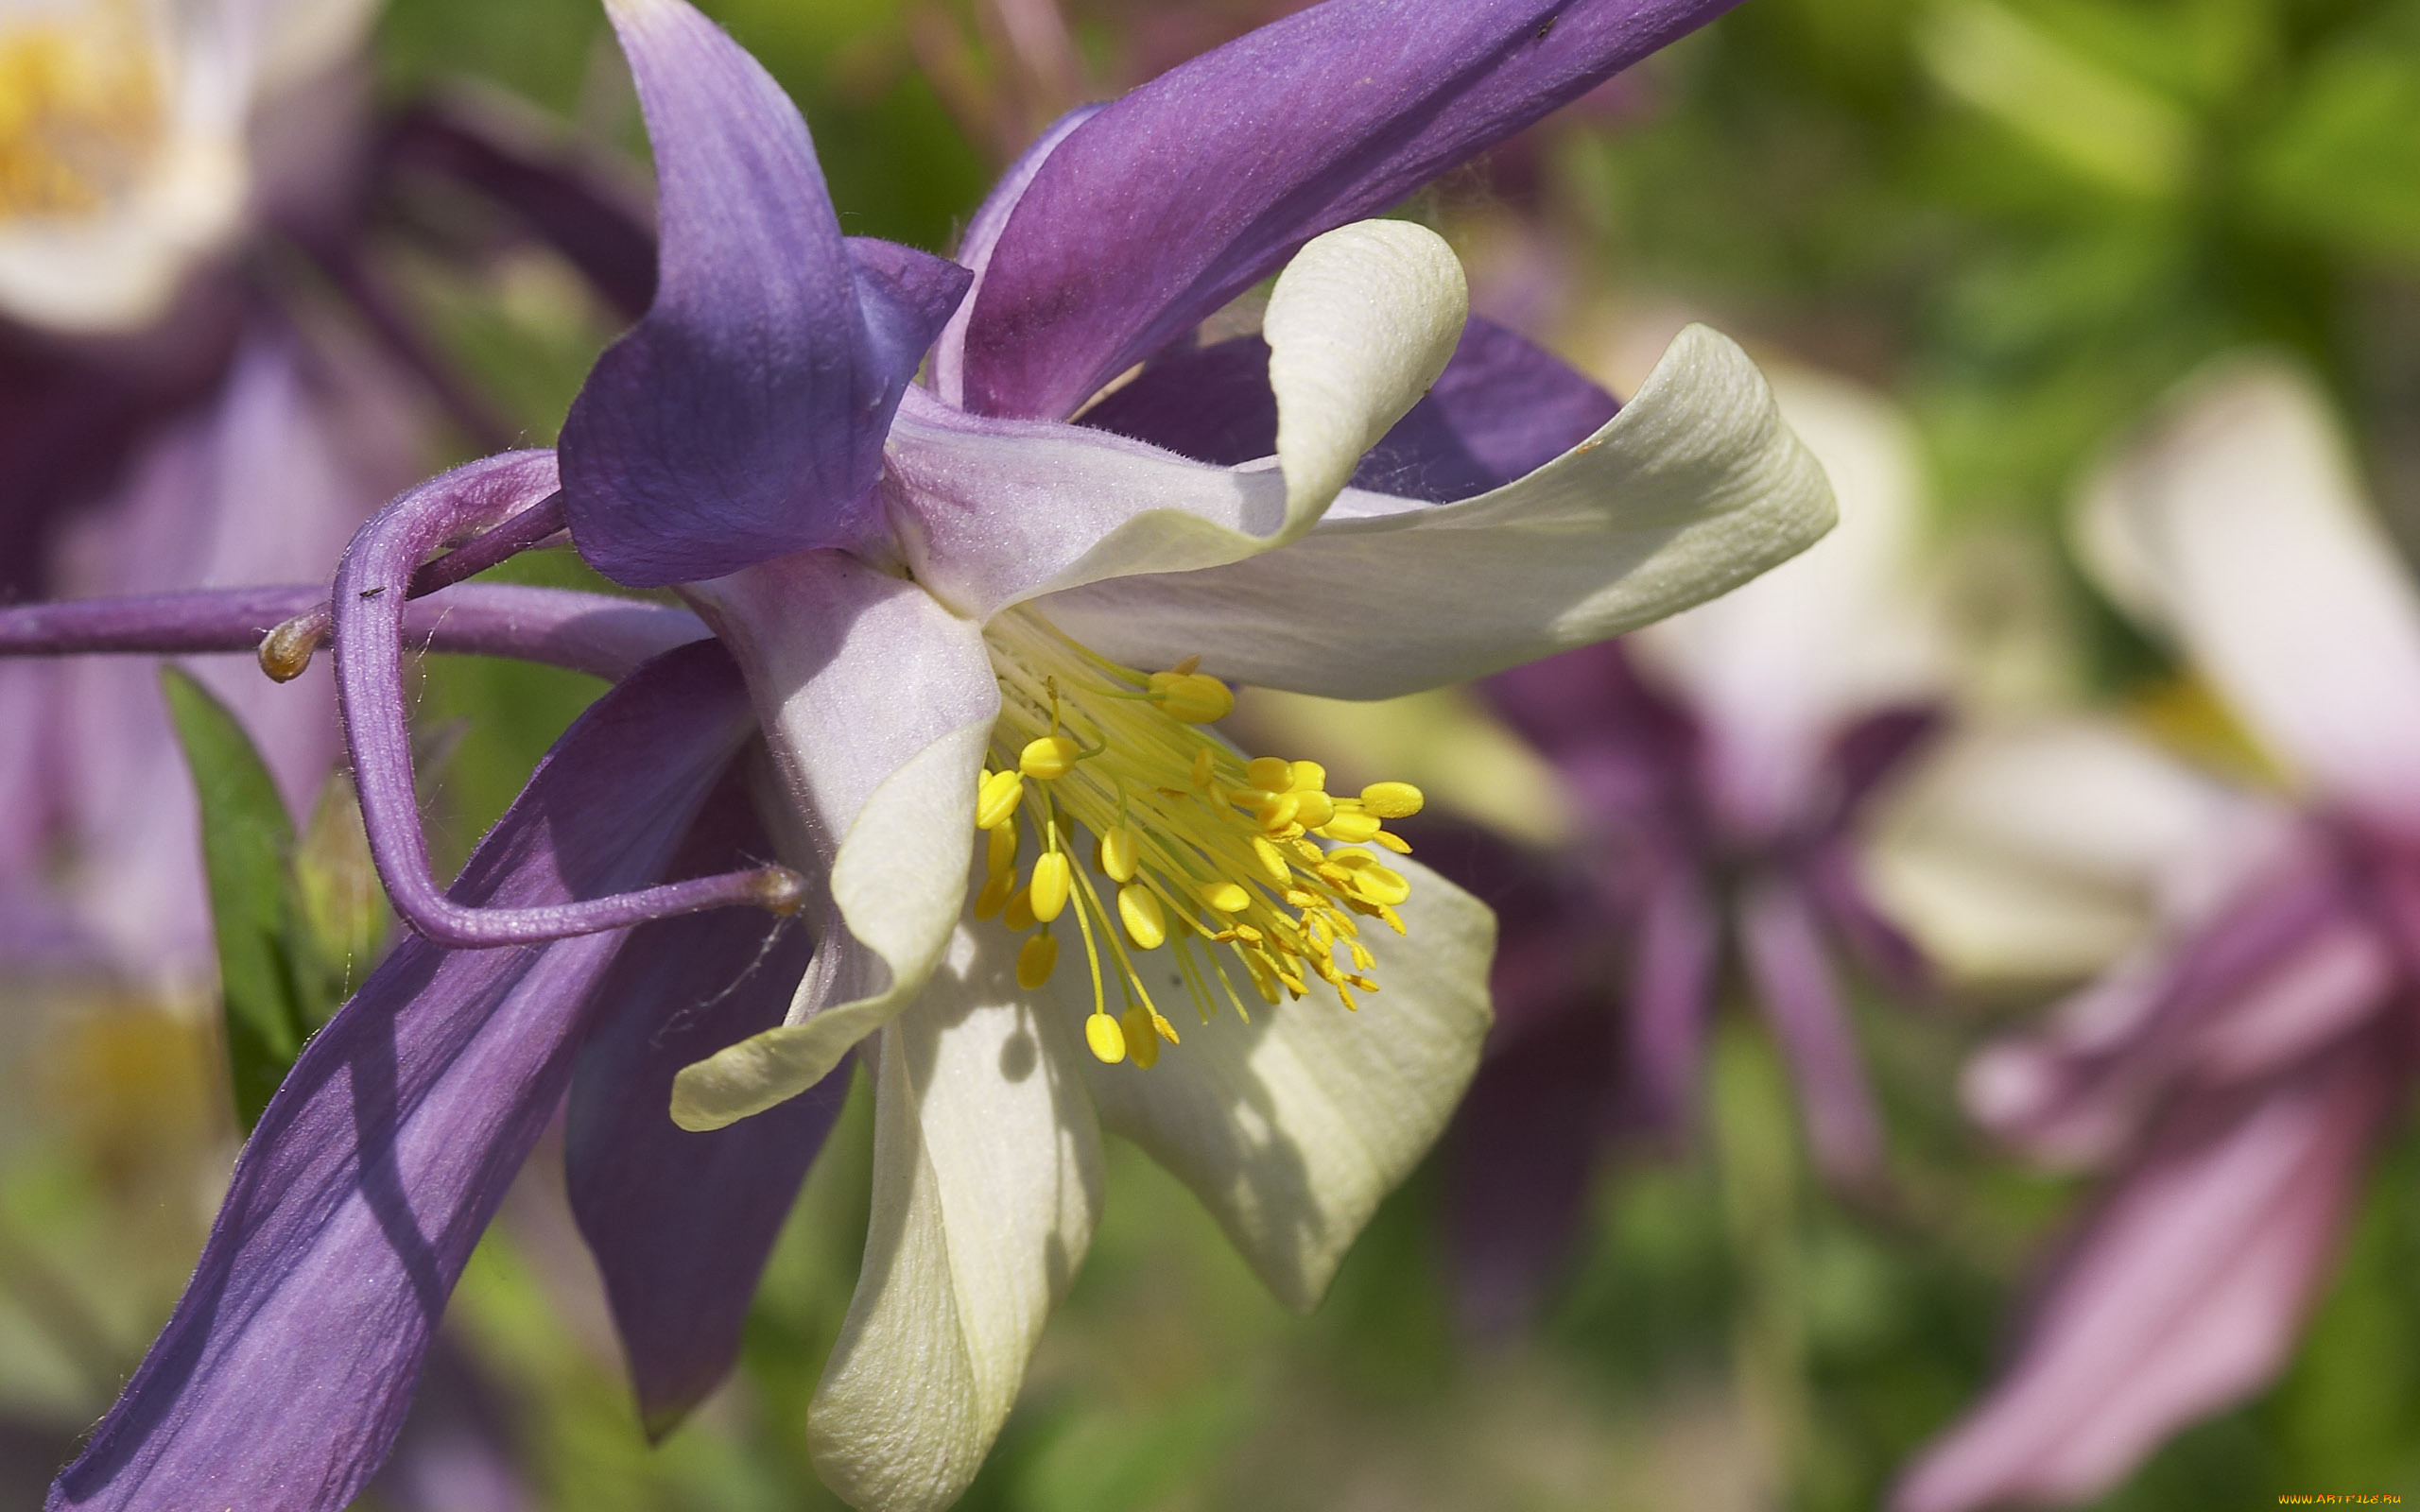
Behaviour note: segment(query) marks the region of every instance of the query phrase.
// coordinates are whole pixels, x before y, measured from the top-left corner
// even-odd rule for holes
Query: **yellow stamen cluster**
[[[1376,992],[1372,954],[1359,938],[1358,918],[1377,918],[1400,934],[1409,884],[1367,846],[1409,854],[1409,846],[1383,824],[1419,812],[1423,796],[1407,782],[1377,782],[1348,798],[1330,794],[1320,764],[1266,757],[1247,761],[1200,728],[1232,710],[1233,693],[1190,662],[1149,675],[1115,664],[1068,638],[1028,609],[997,616],[984,632],[1004,702],[976,800],[987,872],[974,910],[1028,936],[1018,954],[1017,980],[1028,991],[1047,982],[1059,960],[1054,928],[1071,911],[1090,966],[1093,1004],[1085,1039],[1098,1059],[1150,1067],[1179,1035],[1150,996],[1133,958],[1166,945],[1204,1022],[1216,1013],[1216,993],[1250,1019],[1215,946],[1224,945],[1264,1003],[1303,995],[1311,977],[1326,982],[1350,1010],[1357,992]],[[1123,1012],[1109,1011],[1103,962],[1119,987]],[[1021,875],[1018,855],[1028,842],[1034,859]]]
[[[164,130],[164,114],[156,62],[142,25],[126,0],[92,0],[72,27],[48,17],[0,28],[0,216],[80,215],[97,210],[135,177]]]

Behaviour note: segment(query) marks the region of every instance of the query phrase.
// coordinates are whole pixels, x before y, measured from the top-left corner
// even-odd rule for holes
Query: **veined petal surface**
[[[1066,632],[1129,665],[1165,665],[1199,653],[1204,671],[1239,681],[1337,697],[1375,698],[1461,680],[1628,630],[1722,592],[1804,549],[1832,524],[1833,500],[1821,468],[1782,421],[1762,375],[1734,343],[1700,326],[1684,332],[1635,397],[1592,438],[1515,483],[1462,502],[1436,507],[1347,490],[1319,526],[1285,549],[1200,572],[1123,578],[1051,594],[1041,607]]]
[[[642,1423],[652,1437],[668,1432],[730,1372],[766,1260],[845,1097],[849,1078],[845,1062],[804,1094],[728,1128],[703,1133],[680,1129],[668,1113],[673,1079],[682,1067],[735,1040],[780,1023],[808,966],[813,942],[802,919],[770,919],[756,910],[723,909],[651,922],[633,931],[598,988],[595,1025],[581,1049],[570,1091],[564,1136],[565,1175],[572,1210],[597,1265],[629,1364]],[[744,759],[711,798],[669,870],[674,878],[741,868],[771,859],[775,849],[754,812]]]
[[[683,0],[615,0],[608,8],[639,89],[658,167],[661,231],[656,298],[645,319],[600,358],[565,422],[561,452],[573,537],[589,561],[623,583],[650,586],[715,577],[784,553],[856,541],[875,521],[872,494],[887,420],[966,284],[964,270],[886,244],[845,244],[803,118],[764,68]]]
[[[1461,266],[1435,233],[1402,223],[1375,222],[1348,227],[1312,243],[1280,279],[1270,305],[1270,375],[1277,423],[1275,465],[1214,468],[1087,426],[977,417],[911,394],[894,424],[884,488],[894,533],[921,581],[962,612],[982,619],[1024,598],[1108,577],[1190,570],[1240,559],[1284,545],[1313,526],[1343,488],[1364,454],[1416,404],[1448,363],[1468,311]]]
[[[1089,1246],[1101,1195],[1099,1128],[1074,1061],[1088,1057],[1068,1035],[1075,1018],[1054,1017],[1015,983],[1013,937],[998,928],[962,924],[918,1000],[882,1031],[873,1061],[876,1108],[873,1212],[857,1289],[808,1414],[808,1438],[819,1476],[856,1507],[918,1512],[950,1506],[974,1478],[1014,1401],[1029,1352]]]
[[[1167,1047],[1151,1070],[1084,1060],[1103,1125],[1134,1141],[1193,1191],[1278,1300],[1298,1312],[1315,1307],[1350,1246],[1385,1194],[1404,1178],[1435,1141],[1472,1078],[1492,1016],[1486,988],[1496,924],[1488,908],[1423,866],[1393,859],[1413,890],[1400,910],[1409,929],[1403,938],[1373,920],[1361,933],[1384,988],[1350,1013],[1324,992],[1254,1011],[1249,1025],[1226,1010],[1209,1022],[1180,1021],[1181,1044]],[[1140,957],[1148,986],[1172,1003],[1186,1002],[1184,984],[1166,955]],[[1074,1023],[1092,1005],[1063,968],[1057,1014]]]
[[[683,1071],[675,1082],[674,1117],[685,1129],[713,1129],[772,1106],[819,1082],[851,1047],[906,1006],[931,971],[961,911],[973,846],[975,792],[1000,696],[977,625],[956,616],[915,582],[883,574],[840,552],[813,552],[777,559],[689,590],[690,598],[741,662],[772,750],[781,792],[771,801],[795,828],[776,837],[811,877],[828,875],[828,891],[815,909],[819,947],[785,1025],[755,1035]]]
[[[448,954],[408,936],[305,1051],[249,1141],[186,1295],[116,1405],[54,1487],[49,1507],[182,1512],[199,1503],[262,1512],[325,1512],[346,1505],[378,1466],[402,1421],[423,1354],[473,1246],[566,1088],[595,988],[623,939],[605,933],[530,946]],[[703,644],[670,653],[608,694],[568,730],[451,890],[458,901],[516,907],[652,884],[751,727],[740,679],[720,649]]]
[[[1259,28],[1137,89],[1077,127],[1041,163],[994,248],[965,338],[964,407],[991,414],[1063,418],[1106,383],[1270,273],[1312,236],[1384,210],[1436,175],[1500,141],[1727,9],[1725,0],[1467,0],[1446,9],[1425,0],[1332,0]]]

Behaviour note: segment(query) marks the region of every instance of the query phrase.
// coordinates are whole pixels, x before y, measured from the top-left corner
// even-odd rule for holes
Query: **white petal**
[[[956,617],[913,583],[875,572],[839,552],[815,552],[778,559],[687,591],[745,670],[778,765],[794,833],[782,837],[802,870],[830,875],[818,953],[786,1022],[683,1070],[675,1082],[674,1118],[685,1128],[714,1128],[780,1102],[820,1080],[851,1046],[900,1010],[932,970],[962,907],[972,850],[974,795],[999,697],[978,627]]]
[[[1289,541],[1313,526],[1344,487],[1362,455],[1422,397],[1451,357],[1468,314],[1461,267],[1439,237],[1409,223],[1366,221],[1314,239],[1277,280],[1267,328],[1279,416],[1278,457],[1238,468],[1212,467],[1111,434],[1064,423],[974,417],[911,389],[886,442],[884,499],[900,547],[920,581],[960,612],[980,620],[1028,597],[1113,577],[1193,570],[1246,558]]]
[[[2114,595],[2173,633],[2238,714],[2276,754],[2327,794],[2420,828],[2420,608],[2394,549],[2365,507],[2351,460],[2324,400],[2307,377],[2280,364],[2239,360],[2206,374],[2181,394],[2154,425],[2095,480],[2078,524],[2085,556]]]
[[[1068,632],[1130,665],[1164,666],[1199,653],[1204,670],[1237,680],[1337,697],[1376,698],[1453,682],[1634,628],[1729,589],[1803,550],[1832,524],[1834,505],[1821,468],[1782,421],[1765,380],[1736,344],[1701,326],[1678,338],[1637,396],[1589,441],[1512,485],[1457,504],[1425,507],[1348,490],[1319,527],[1283,550],[1205,571],[1100,583],[1048,597],[1044,610]]]
[[[1731,593],[1645,629],[1630,644],[1705,717],[1731,805],[1743,814],[1770,817],[1803,812],[1823,751],[1846,720],[1885,703],[1936,692],[1943,678],[1940,639],[1919,606],[1912,575],[1921,505],[1914,437],[1904,417],[1878,396],[1841,380],[1785,372],[1773,382],[1784,419],[1820,461],[1839,500],[1840,525],[1805,553]]]
[[[957,610],[979,621],[1031,596],[1062,587],[1135,573],[1157,573],[1238,559],[1263,550],[1287,525],[1286,481],[1271,463],[1237,469],[1210,466],[1110,433],[1055,421],[1002,420],[967,415],[910,388],[887,439],[883,497],[898,545],[920,582]]]
[[[1986,980],[2036,981],[2083,976],[2113,961],[2159,919],[2193,906],[2197,880],[2210,876],[2221,851],[2266,823],[2259,804],[2202,776],[2113,723],[2080,720],[1962,731],[1924,763],[1886,805],[1866,852],[1866,872],[1886,912],[1910,933],[1935,962],[1956,975]]]
[[[1081,1084],[1071,1074],[1065,1022],[1046,1022],[1013,983],[1014,937],[994,926],[961,924],[922,996],[882,1032],[878,1051],[873,1191],[867,1246],[856,1294],[809,1412],[808,1438],[818,1474],[854,1506],[897,1512],[949,1506],[971,1482],[1013,1403],[1031,1349],[1090,1244],[1100,1198],[1101,1163],[1097,1123]]]
[[[1103,1125],[1135,1141],[1195,1193],[1280,1302],[1300,1311],[1317,1305],[1348,1247],[1385,1194],[1404,1178],[1435,1141],[1472,1077],[1491,1018],[1486,982],[1496,933],[1493,915],[1476,900],[1415,863],[1393,861],[1414,888],[1401,911],[1410,932],[1403,938],[1372,920],[1363,931],[1382,989],[1350,1014],[1325,990],[1270,1008],[1248,997],[1253,1022],[1241,1024],[1229,1006],[1206,1024],[1184,1011],[1186,994],[1167,950],[1139,956],[1136,964],[1183,1037],[1149,1070],[1086,1061]],[[1090,1007],[1072,1001],[1076,975],[1063,963],[1056,982],[1071,1017]]]
[[[1350,479],[1359,460],[1433,385],[1452,356],[1468,318],[1468,290],[1461,264],[1440,236],[1407,221],[1369,220],[1341,227],[1308,242],[1277,278],[1262,323],[1270,352],[1269,375],[1279,413],[1277,454],[1288,491],[1288,521],[1277,545],[1309,528]]]

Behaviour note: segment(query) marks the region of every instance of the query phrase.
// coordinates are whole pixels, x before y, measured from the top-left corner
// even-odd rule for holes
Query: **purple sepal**
[[[600,1270],[630,1363],[643,1424],[654,1437],[668,1432],[729,1373],[761,1271],[799,1189],[845,1098],[850,1077],[846,1061],[816,1088],[764,1113],[708,1134],[680,1130],[669,1118],[672,1082],[680,1068],[781,1022],[813,951],[804,922],[727,911],[659,922],[635,930],[603,983],[595,1024],[575,1071],[565,1135],[570,1202]],[[699,874],[763,860],[773,852],[736,769],[701,814],[672,874]]]
[[[1446,368],[1431,389],[1364,457],[1352,481],[1357,488],[1440,504],[1471,497],[1519,478],[1585,440],[1614,416],[1618,406],[1612,397],[1563,361],[1503,327],[1473,318]],[[1267,376],[1268,348],[1259,336],[1246,336],[1206,347],[1169,352],[1082,415],[1081,423],[1162,447],[1202,461],[1230,467],[1275,453],[1277,408]]]
[[[304,1052],[248,1143],[189,1288],[123,1396],[53,1489],[50,1509],[179,1512],[202,1504],[265,1512],[337,1512],[363,1487],[393,1441],[429,1339],[474,1245],[567,1087],[594,990],[622,940],[610,933],[499,951],[446,952],[407,936]],[[749,730],[739,674],[717,645],[673,651],[606,695],[559,742],[451,890],[461,903],[529,906],[651,883]]]
[[[1429,0],[1333,0],[1271,24],[1176,69],[1107,107],[1057,143],[1016,204],[986,268],[965,343],[965,408],[998,415],[1064,418],[1116,373],[1143,359],[1278,266],[1309,237],[1387,208],[1436,175],[1499,142],[1727,9],[1731,0],[1474,0],[1445,8]]]
[[[584,557],[606,575],[633,587],[719,577],[759,560],[816,547],[854,545],[875,524],[872,494],[890,414],[957,299],[937,259],[915,264],[881,244],[853,247],[843,240],[804,122],[771,77],[722,31],[681,0],[610,8],[641,97],[658,169],[661,231],[657,292],[646,318],[600,357],[564,423],[560,449],[572,533]]]

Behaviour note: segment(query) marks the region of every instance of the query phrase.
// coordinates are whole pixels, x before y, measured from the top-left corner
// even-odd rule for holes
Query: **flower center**
[[[30,21],[0,30],[0,216],[83,215],[96,211],[132,180],[164,129],[160,79],[149,38],[127,0],[97,0],[72,12]]]
[[[1140,954],[1169,948],[1187,993],[1206,1022],[1221,999],[1250,1017],[1220,955],[1231,955],[1264,1003],[1303,996],[1311,976],[1329,984],[1349,1010],[1357,992],[1376,992],[1372,954],[1358,937],[1360,918],[1379,919],[1401,935],[1409,883],[1366,846],[1409,853],[1409,846],[1382,823],[1419,812],[1423,795],[1406,782],[1375,782],[1354,797],[1331,796],[1318,763],[1265,757],[1247,761],[1202,729],[1234,707],[1231,691],[1190,662],[1149,675],[1115,663],[1068,638],[1029,608],[1000,614],[984,630],[1003,702],[977,797],[977,825],[985,836],[987,876],[974,912],[1028,936],[1018,955],[1017,979],[1029,991],[1049,979],[1059,960],[1056,927],[1071,910],[1089,965],[1094,1000],[1085,1038],[1098,1059],[1149,1067],[1179,1035],[1152,999],[1133,963]],[[1116,981],[1123,1011],[1112,1014],[1104,977]],[[1021,874],[1020,851],[1034,857]]]

